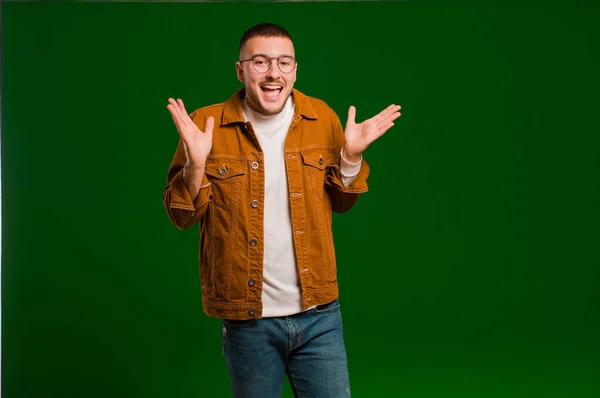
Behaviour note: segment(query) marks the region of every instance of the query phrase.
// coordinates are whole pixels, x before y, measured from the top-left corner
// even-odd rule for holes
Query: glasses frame
[[[257,70],[253,62],[252,65],[256,72],[261,74],[269,72],[272,67],[272,60],[275,59],[277,60],[277,65],[279,69],[282,73],[287,74],[292,73],[296,69],[297,65],[297,61],[295,57],[288,55],[284,55],[277,57],[270,57],[264,54],[256,54],[251,57],[247,59],[242,60],[238,61],[241,63],[249,61],[254,61],[254,59],[258,57],[262,57],[266,58],[270,61],[268,64],[268,69],[263,72]],[[291,58],[293,61],[293,69],[288,72],[284,72],[281,68],[281,66],[279,62],[280,58]]]

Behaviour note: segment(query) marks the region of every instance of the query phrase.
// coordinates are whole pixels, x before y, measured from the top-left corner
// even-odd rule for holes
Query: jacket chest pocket
[[[231,209],[238,203],[244,189],[246,169],[244,162],[228,159],[218,160],[220,159],[208,159],[205,169],[205,173],[212,186],[213,200],[213,204],[219,207]]]
[[[308,179],[310,187],[313,191],[319,194],[323,192],[325,184],[325,179],[328,171],[328,167],[336,163],[335,153],[330,149],[308,149],[301,152],[304,167],[305,177]]]

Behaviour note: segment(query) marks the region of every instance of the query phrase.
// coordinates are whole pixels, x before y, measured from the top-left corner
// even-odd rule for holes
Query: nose
[[[267,73],[267,77],[272,79],[276,79],[280,77],[280,72],[278,62],[280,61],[277,59],[271,59],[271,66]]]

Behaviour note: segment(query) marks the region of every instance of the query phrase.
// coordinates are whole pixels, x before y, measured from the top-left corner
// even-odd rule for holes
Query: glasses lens
[[[295,60],[293,58],[289,57],[281,57],[279,60],[279,66],[282,72],[287,73],[291,72],[294,68],[295,64]]]
[[[269,69],[270,65],[270,61],[268,58],[261,56],[256,56],[253,61],[253,65],[256,71],[260,73],[264,73],[265,72]]]

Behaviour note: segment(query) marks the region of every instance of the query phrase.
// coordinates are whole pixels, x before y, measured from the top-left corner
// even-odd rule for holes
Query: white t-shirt
[[[283,111],[276,115],[267,116],[256,113],[248,107],[245,101],[242,102],[243,112],[246,121],[250,121],[263,151],[265,176],[264,221],[264,262],[262,299],[263,303],[263,317],[288,316],[302,311],[302,299],[294,250],[288,192],[288,185],[284,155],[284,143],[294,115],[294,107],[293,98],[290,94]],[[341,168],[343,183],[347,186],[352,182],[360,169],[360,164],[350,164],[342,160]]]

